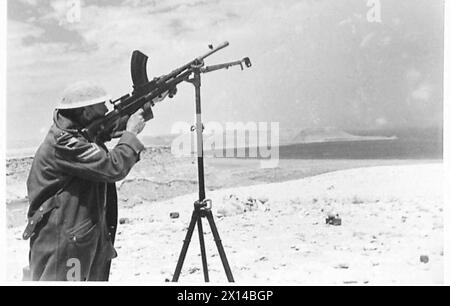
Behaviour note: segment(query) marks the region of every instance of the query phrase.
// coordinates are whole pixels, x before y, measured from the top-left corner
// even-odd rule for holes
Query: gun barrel
[[[159,82],[163,83],[164,82],[179,75],[181,73],[190,68],[193,64],[197,62],[201,62],[207,57],[228,46],[230,42],[226,41],[225,42],[221,44],[217,47],[211,50],[205,54],[201,56],[197,57],[197,58],[181,67],[174,70],[170,73],[168,75],[162,76],[159,78]]]
[[[230,45],[228,41],[225,41],[225,42],[221,44],[215,48],[214,48],[207,53],[202,56],[201,56],[196,59],[197,61],[201,61],[207,57],[208,57],[214,53]]]

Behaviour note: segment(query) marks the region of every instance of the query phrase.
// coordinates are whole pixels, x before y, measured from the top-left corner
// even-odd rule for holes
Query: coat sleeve
[[[66,133],[61,134],[56,140],[55,153],[55,158],[57,163],[62,170],[68,174],[85,179],[93,181],[113,183],[122,180],[129,172],[134,165],[139,159],[140,154],[144,147],[133,133],[125,132],[120,139],[117,145],[109,152],[103,149],[95,143],[88,142],[85,138],[73,136],[72,134]]]

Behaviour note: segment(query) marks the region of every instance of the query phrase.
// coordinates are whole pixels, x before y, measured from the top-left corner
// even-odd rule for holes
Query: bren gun
[[[126,123],[130,115],[131,115],[143,107],[146,121],[153,118],[153,114],[151,109],[155,104],[154,100],[160,97],[167,92],[171,98],[176,92],[176,86],[180,83],[186,81],[190,81],[189,77],[197,71],[201,73],[205,73],[233,66],[240,65],[243,70],[243,63],[248,67],[252,67],[249,58],[245,58],[240,61],[231,62],[208,67],[204,67],[204,59],[229,45],[227,41],[215,48],[209,46],[211,50],[205,54],[196,58],[192,61],[166,75],[154,78],[151,82],[148,80],[146,67],[147,65],[148,56],[137,50],[133,52],[131,60],[131,75],[133,83],[133,92],[110,102],[114,105],[114,109],[108,113],[102,118],[98,119],[82,130],[84,136],[93,141],[99,139],[102,141],[110,140],[112,135],[116,132],[125,131]]]
[[[143,107],[146,121],[154,117],[151,108],[155,105],[154,100],[166,93],[171,97],[176,93],[176,85],[184,81],[191,83],[195,86],[196,110],[196,125],[191,130],[196,131],[197,139],[197,155],[199,190],[199,198],[194,204],[194,209],[191,219],[183,244],[172,280],[174,282],[178,281],[195,226],[197,224],[199,237],[203,271],[205,282],[209,282],[209,277],[202,223],[202,218],[206,217],[209,223],[228,281],[235,282],[212,214],[212,203],[210,199],[206,199],[205,190],[203,154],[203,126],[201,118],[201,98],[200,94],[201,80],[201,74],[207,73],[240,65],[241,69],[253,66],[248,57],[241,60],[205,67],[203,60],[216,52],[228,46],[229,42],[225,42],[214,49],[210,44],[210,51],[166,75],[148,81],[146,68],[148,57],[140,51],[133,51],[131,62],[131,73],[133,84],[133,92],[111,102],[115,108],[104,117],[94,122],[82,131],[88,139],[98,139],[109,140],[114,132],[125,130],[127,120],[130,115]]]

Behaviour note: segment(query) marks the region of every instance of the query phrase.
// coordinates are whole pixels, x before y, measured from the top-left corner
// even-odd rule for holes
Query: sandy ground
[[[208,163],[207,178],[208,185],[207,197],[212,200],[216,223],[236,282],[247,284],[429,284],[443,283],[443,163],[429,163],[418,165],[379,166],[327,172],[331,170],[350,168],[350,162],[343,161],[336,167],[336,162],[316,161],[303,176],[299,172],[304,161],[286,162],[277,170],[259,170],[249,174],[249,166],[238,162],[233,166],[223,160]],[[113,261],[111,282],[129,281],[159,284],[172,277],[197,195],[194,175],[187,181],[186,173],[195,174],[196,165],[185,161],[179,164],[164,164],[165,170],[154,166],[152,175],[145,171],[151,164],[160,165],[162,156],[158,154],[148,159],[135,169],[128,179],[120,184],[120,216],[123,224],[119,226],[116,246],[119,257]],[[20,280],[22,267],[27,264],[28,243],[20,239],[24,222],[14,222],[10,221],[8,231],[8,275],[11,280]],[[197,229],[189,248],[180,279],[181,283],[203,283]],[[204,228],[211,282],[227,282],[209,227],[204,219]],[[342,226],[325,225],[325,219],[330,213],[337,214],[342,218]],[[235,184],[235,176],[238,184],[248,180],[249,186],[217,189]],[[217,177],[220,162],[227,170]],[[178,212],[181,217],[174,219],[169,217],[170,212]],[[190,194],[184,195],[170,194],[172,190]],[[361,162],[360,166],[369,166],[371,162]],[[311,176],[288,181],[292,177]],[[173,168],[186,170],[171,173]],[[159,188],[165,196],[157,196]],[[267,181],[286,181],[276,183],[264,183]],[[18,178],[10,174],[10,179]]]
[[[389,165],[396,165],[437,162],[433,160],[354,160],[336,159],[330,160],[322,159],[318,160],[298,159],[293,160],[285,159],[280,160],[277,168],[271,169],[264,169],[260,167],[260,161],[248,159],[214,158],[206,157],[205,162],[205,178],[207,191],[234,187],[287,181],[311,176],[338,170],[353,168]],[[119,205],[127,207],[136,203],[161,201],[197,191],[197,169],[196,158],[177,158],[173,156],[168,148],[148,148],[141,156],[141,160],[131,171],[126,179],[117,184],[119,192]],[[6,161],[6,196],[8,227],[21,226],[26,220],[26,212],[28,204],[26,197],[26,181],[33,158],[11,158]]]

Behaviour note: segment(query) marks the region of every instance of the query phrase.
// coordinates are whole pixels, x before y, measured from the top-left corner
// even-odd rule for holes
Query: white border
[[[0,135],[2,136],[0,142],[0,201],[1,205],[0,212],[0,284],[6,281],[6,200],[5,196],[6,192],[6,166],[5,162],[6,144],[6,49],[6,45],[7,33],[6,29],[7,23],[7,1],[0,1],[0,17],[0,29],[0,35],[1,39],[0,44],[0,113],[2,117],[0,120]]]
[[[450,198],[450,189],[448,185],[450,181],[450,150],[449,146],[450,112],[450,107],[446,102],[450,99],[450,66],[448,58],[444,56],[444,82],[443,86],[444,92],[443,106],[444,130],[444,168],[445,172],[444,177],[444,281],[448,286],[450,283],[450,263],[449,259],[450,249],[450,242],[448,238],[450,237],[450,228],[448,225],[450,221],[450,210],[447,204]],[[445,1],[444,3],[445,7],[444,52],[450,48],[450,21],[449,23],[450,15],[450,1]]]
[[[6,190],[5,176],[6,129],[6,67],[7,63],[6,59],[7,21],[7,1],[0,1],[0,16],[0,113],[2,117],[0,120],[0,135],[2,135],[0,142],[0,201],[1,205],[0,212],[0,284],[5,284],[6,278],[6,218],[5,192]],[[444,63],[444,100],[443,104],[444,108],[443,114],[444,120],[444,167],[445,171],[444,188],[444,223],[445,227],[444,236],[444,265],[445,284],[450,285],[450,240],[450,208],[446,205],[450,198],[450,164],[449,132],[450,124],[450,106],[446,104],[450,97],[450,65],[448,59]],[[450,48],[450,11],[450,3],[448,0],[445,4],[445,50]],[[131,282],[123,283],[111,282],[109,283],[76,284],[82,286],[86,285],[93,286],[144,285],[146,283]],[[36,286],[50,285],[69,286],[74,285],[70,283],[36,283],[18,283],[21,285],[27,286],[31,285]],[[177,283],[167,283],[165,284],[153,284],[155,285],[180,286],[193,285],[195,284]],[[213,283],[209,284],[198,283],[199,286],[218,285]],[[226,286],[229,284],[219,284]],[[242,284],[237,283],[237,285],[246,285]]]

